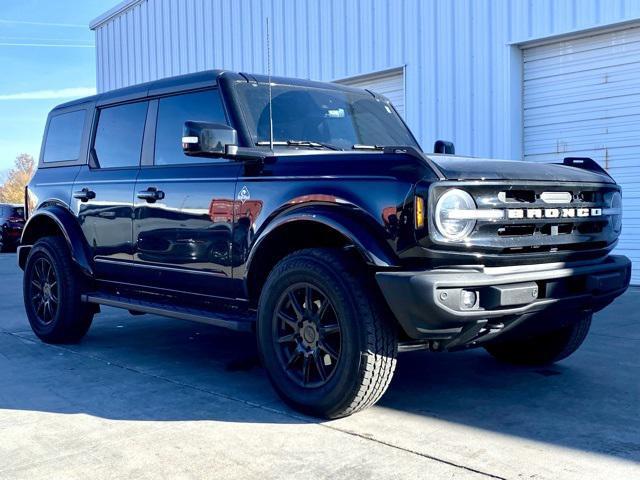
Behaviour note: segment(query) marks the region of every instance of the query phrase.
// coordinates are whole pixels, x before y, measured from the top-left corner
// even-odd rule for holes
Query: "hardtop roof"
[[[56,106],[54,110],[62,109],[93,102],[100,104],[116,103],[185,90],[215,86],[221,76],[234,81],[247,82],[254,82],[267,85],[269,79],[266,75],[241,73],[225,70],[208,70],[199,72],[170,77],[113,90],[87,97],[76,99]],[[362,92],[362,89],[335,83],[329,83],[296,78],[282,77],[271,77],[272,84],[288,85],[312,88],[321,88],[355,93]]]

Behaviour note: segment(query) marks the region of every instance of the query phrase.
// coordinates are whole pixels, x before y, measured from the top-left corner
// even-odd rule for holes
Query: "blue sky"
[[[11,167],[16,156],[22,152],[38,156],[47,113],[53,106],[77,97],[89,95],[95,88],[95,62],[94,35],[88,26],[91,20],[118,4],[120,0],[24,0],[18,1],[0,0],[0,172]]]

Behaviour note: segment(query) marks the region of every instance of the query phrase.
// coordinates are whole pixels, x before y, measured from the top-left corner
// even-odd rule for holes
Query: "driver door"
[[[239,162],[230,159],[187,156],[182,149],[183,129],[186,121],[228,124],[218,90],[214,88],[158,98],[152,107],[157,113],[152,165],[142,165],[135,189],[133,235],[134,237],[134,268],[144,284],[166,290],[220,297],[232,297],[236,295],[232,288],[231,243],[234,226],[233,204],[236,182],[241,166]]]

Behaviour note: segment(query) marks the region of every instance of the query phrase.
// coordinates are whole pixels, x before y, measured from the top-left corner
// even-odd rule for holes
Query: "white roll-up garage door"
[[[598,161],[622,186],[624,214],[623,232],[616,253],[627,255],[633,262],[632,284],[640,284],[640,26],[532,47],[523,49],[524,69],[523,75],[524,139],[524,160],[546,162],[560,162],[566,156],[586,156]]]
[[[400,68],[346,79],[337,80],[336,83],[367,89],[371,91],[382,95],[388,98],[401,116],[404,116],[405,105],[404,70]]]

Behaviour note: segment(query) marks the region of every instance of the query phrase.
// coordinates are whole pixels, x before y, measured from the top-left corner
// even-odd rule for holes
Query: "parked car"
[[[0,224],[1,228],[0,245],[0,250],[3,251],[15,250],[19,244],[21,235],[25,224],[24,211],[24,207],[21,205],[7,204],[0,204]]]
[[[287,403],[306,413],[331,418],[348,415],[374,404],[385,392],[393,376],[398,352],[417,349],[445,352],[481,347],[503,362],[539,365],[559,361],[573,353],[586,338],[593,316],[626,290],[632,266],[626,257],[611,254],[621,232],[622,201],[620,187],[594,160],[568,157],[561,165],[456,157],[452,143],[437,141],[434,154],[424,152],[389,100],[372,92],[339,85],[221,71],[208,71],[134,86],[59,105],[49,114],[39,166],[27,190],[28,218],[17,260],[24,271],[24,305],[33,330],[45,343],[77,342],[86,334],[101,304],[256,333],[261,358],[274,388]]]

